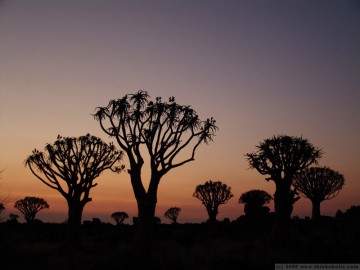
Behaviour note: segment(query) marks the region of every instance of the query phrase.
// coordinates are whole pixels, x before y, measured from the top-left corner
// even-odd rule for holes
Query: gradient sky
[[[24,161],[34,148],[43,150],[46,143],[53,143],[59,133],[64,136],[78,136],[90,133],[110,142],[91,115],[97,106],[106,106],[109,100],[142,90],[147,90],[152,98],[175,96],[177,103],[193,106],[203,120],[213,115],[220,129],[212,144],[200,148],[195,161],[168,173],[163,179],[159,187],[157,214],[165,221],[163,214],[170,206],[182,207],[179,222],[197,222],[207,220],[205,208],[192,196],[195,186],[211,179],[221,181],[232,187],[234,198],[220,209],[219,219],[226,217],[234,219],[243,214],[243,205],[238,204],[238,199],[242,193],[252,189],[264,189],[273,195],[275,186],[254,170],[249,170],[243,154],[253,151],[259,142],[276,134],[303,136],[325,152],[320,164],[341,172],[345,177],[347,183],[337,197],[322,204],[322,214],[334,216],[338,209],[345,210],[352,205],[359,205],[360,145],[360,5],[358,1],[256,1],[200,1],[88,1],[33,1],[2,0],[0,5],[0,169],[6,169],[1,175],[0,196],[11,200],[1,218],[5,220],[10,213],[21,214],[11,207],[17,199],[27,196],[43,197],[50,203],[50,209],[39,213],[38,217],[45,221],[64,221],[66,217],[65,198],[36,179],[24,165]],[[136,204],[127,173],[105,173],[98,180],[99,185],[92,190],[93,202],[86,205],[83,219],[97,217],[110,222],[110,214],[115,211],[127,211],[131,217],[136,215]],[[311,215],[311,203],[303,198],[295,204],[293,215]]]

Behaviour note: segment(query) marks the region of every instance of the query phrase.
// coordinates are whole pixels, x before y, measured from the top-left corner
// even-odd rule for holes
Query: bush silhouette
[[[246,215],[247,216],[253,218],[258,218],[263,217],[267,215],[269,211],[269,208],[263,205],[268,203],[272,200],[272,196],[265,191],[261,190],[250,190],[250,191],[243,193],[239,199],[239,203],[245,204],[244,205],[244,211]]]

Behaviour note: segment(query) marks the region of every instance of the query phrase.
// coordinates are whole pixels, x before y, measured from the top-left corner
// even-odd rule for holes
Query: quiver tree
[[[128,215],[126,212],[115,212],[111,214],[111,218],[116,222],[116,225],[119,225],[123,224],[124,220],[130,217]]]
[[[137,202],[138,212],[137,232],[135,237],[138,247],[148,248],[152,240],[153,232],[153,222],[157,200],[157,192],[160,181],[164,175],[172,169],[179,167],[195,159],[195,154],[200,144],[211,141],[217,128],[213,117],[202,122],[195,111],[189,106],[178,105],[172,96],[167,103],[158,96],[155,101],[150,101],[147,91],[140,91],[134,94],[129,94],[120,99],[111,100],[106,107],[98,107],[94,116],[99,123],[103,131],[108,135],[115,138],[119,146],[125,151],[130,163],[129,173],[134,194]],[[142,171],[145,156],[149,157],[150,175],[149,185],[146,189],[143,182]],[[190,147],[191,151],[184,151]]]
[[[260,190],[251,190],[247,192],[246,192],[241,195],[238,202],[244,204],[244,211],[247,217],[258,218],[263,216],[269,212],[269,208],[265,206],[264,205],[268,203],[272,200],[272,196],[268,193],[266,191]]]
[[[68,242],[77,242],[79,239],[80,228],[83,209],[86,204],[92,200],[90,197],[90,190],[98,184],[93,182],[102,172],[108,169],[118,173],[123,169],[123,165],[116,166],[123,157],[123,153],[117,150],[113,144],[107,144],[99,138],[87,134],[86,136],[74,137],[62,137],[59,135],[56,141],[52,144],[47,144],[44,152],[35,149],[32,154],[26,159],[25,164],[39,180],[49,187],[58,191],[66,199],[68,206]]]
[[[44,209],[48,209],[49,207],[48,203],[42,198],[34,197],[26,197],[23,199],[19,200],[15,202],[14,207],[15,208],[19,210],[24,216],[26,223],[30,224],[34,222],[36,214],[41,210]]]
[[[181,211],[181,208],[176,207],[172,207],[170,208],[164,213],[164,217],[165,217],[171,220],[173,224],[177,224],[177,220],[179,215]]]
[[[266,181],[274,181],[276,188],[274,196],[275,210],[275,221],[273,231],[273,237],[276,237],[283,233],[286,234],[286,229],[290,220],[294,202],[299,198],[295,197],[297,191],[292,191],[291,188],[293,182],[294,176],[306,168],[313,164],[317,164],[318,160],[322,154],[321,149],[315,148],[306,138],[281,135],[279,136],[273,136],[272,138],[266,139],[257,146],[257,151],[244,155],[246,156],[251,168],[255,168],[261,175],[267,175]]]
[[[312,209],[312,218],[315,222],[319,220],[320,216],[320,204],[322,201],[331,199],[338,195],[343,186],[345,181],[343,175],[338,172],[331,169],[327,167],[311,167],[302,171],[295,176],[293,184],[294,186],[302,196],[311,200],[313,208]]]
[[[219,181],[212,182],[211,180],[197,186],[193,195],[196,198],[200,200],[205,207],[207,211],[209,217],[208,222],[212,224],[216,223],[216,218],[218,213],[218,209],[220,205],[228,202],[233,196],[232,191],[231,193],[231,188]]]

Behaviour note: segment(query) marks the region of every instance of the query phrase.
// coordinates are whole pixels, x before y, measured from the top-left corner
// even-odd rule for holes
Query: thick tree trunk
[[[151,178],[148,191],[144,195],[136,196],[138,207],[138,217],[137,230],[135,234],[134,240],[136,247],[143,252],[150,251],[152,246],[153,238],[154,219],[157,201],[157,192],[160,178],[157,174],[153,174]],[[137,194],[142,194],[139,190],[135,191],[136,186],[133,185],[134,193]]]
[[[211,224],[216,224],[216,220],[217,222],[216,218],[218,213],[218,207],[216,207],[213,209],[212,210],[209,206],[209,208],[207,208],[208,216],[209,216],[208,223]]]
[[[68,200],[68,216],[67,237],[67,242],[70,244],[76,244],[80,243],[80,236],[81,226],[82,214],[84,205],[81,202],[77,201],[72,201]]]
[[[314,222],[318,222],[320,218],[320,203],[322,203],[318,200],[312,200],[312,219]]]
[[[293,204],[294,202],[293,197],[290,192],[291,188],[291,185],[284,183],[277,184],[276,185],[276,190],[274,195],[275,211],[275,218],[272,231],[272,240],[279,240],[286,239],[288,232],[291,215],[293,208]]]

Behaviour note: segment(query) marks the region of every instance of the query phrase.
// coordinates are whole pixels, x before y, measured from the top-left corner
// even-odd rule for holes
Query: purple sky
[[[194,215],[206,220],[205,208],[191,196],[195,186],[209,179],[223,181],[232,187],[235,198],[220,210],[220,217],[237,218],[244,209],[237,202],[239,196],[250,189],[264,189],[273,194],[274,183],[268,183],[255,171],[249,169],[243,154],[254,150],[259,141],[277,134],[304,136],[326,153],[319,164],[338,170],[345,176],[346,185],[338,197],[323,204],[323,214],[334,215],[337,209],[345,210],[352,205],[359,204],[360,98],[360,5],[358,1],[169,1],[0,1],[0,169],[6,169],[2,174],[0,195],[16,200],[27,195],[45,197],[50,203],[49,216],[52,209],[63,209],[62,198],[35,179],[23,165],[24,160],[34,148],[43,149],[46,143],[52,143],[58,134],[66,136],[79,136],[89,132],[108,140],[91,116],[96,106],[106,106],[109,100],[143,89],[148,91],[152,98],[174,96],[179,103],[193,106],[201,118],[214,117],[220,128],[214,143],[200,149],[195,162],[170,173],[160,185],[158,211],[159,217],[168,208],[175,205],[182,208],[183,220],[193,220]],[[89,217],[101,212],[123,210],[131,213],[135,207],[128,174],[106,175],[93,195],[95,201],[85,207]],[[302,198],[295,206],[294,214],[311,215],[310,204]],[[16,211],[9,208],[6,214]]]

